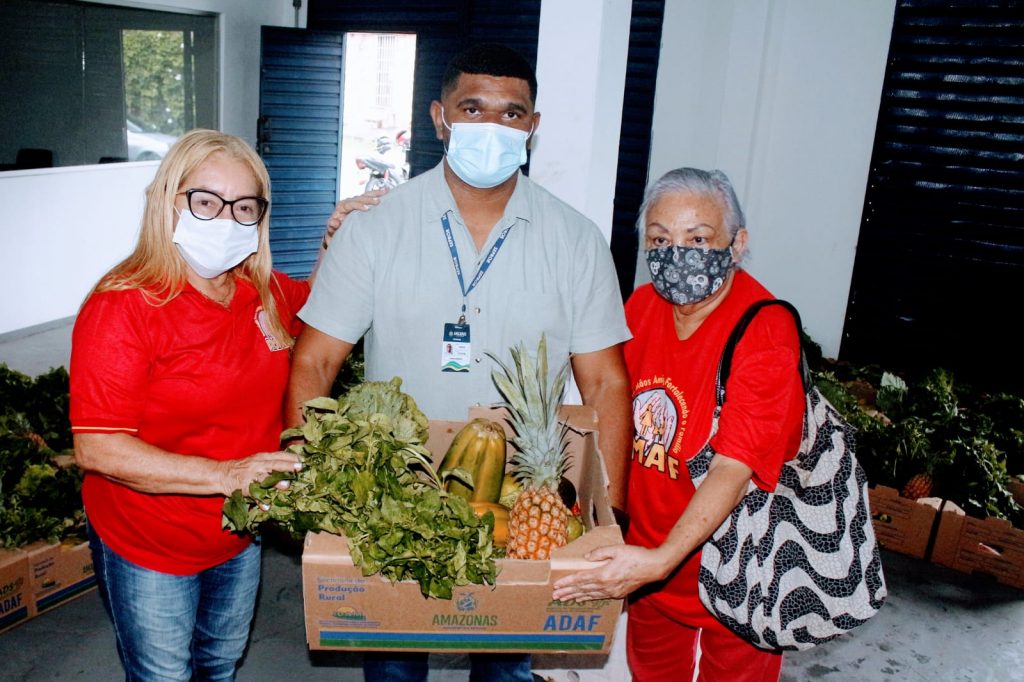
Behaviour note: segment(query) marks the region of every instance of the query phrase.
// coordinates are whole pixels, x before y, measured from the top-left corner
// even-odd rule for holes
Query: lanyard
[[[441,217],[442,226],[451,255],[454,267],[463,295],[463,300],[459,324],[465,324],[466,298],[483,277],[500,249],[508,233],[513,225],[511,224],[502,231],[467,288],[465,284],[458,254],[447,213]]]

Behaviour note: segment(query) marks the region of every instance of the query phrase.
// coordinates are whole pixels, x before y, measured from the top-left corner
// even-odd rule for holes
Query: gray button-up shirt
[[[495,363],[484,354],[486,350],[510,364],[509,348],[521,342],[533,353],[543,332],[546,336],[552,376],[570,354],[598,351],[629,339],[613,262],[606,242],[595,224],[520,173],[502,219],[494,226],[483,249],[478,252],[444,178],[442,164],[392,190],[370,212],[350,212],[326,253],[308,301],[298,315],[308,324],[333,337],[352,343],[364,336],[367,380],[388,380],[396,375],[429,419],[463,420],[470,405],[501,402],[490,376]],[[470,372],[441,372],[444,324],[458,322],[464,300],[440,219],[447,213],[467,287],[505,226],[513,225],[485,275],[465,299],[465,317],[471,331]]]

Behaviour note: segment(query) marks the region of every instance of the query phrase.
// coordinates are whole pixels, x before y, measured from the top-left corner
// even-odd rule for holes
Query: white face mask
[[[444,114],[442,109],[442,122],[451,132],[446,152],[448,165],[457,176],[469,185],[479,188],[489,188],[497,186],[509,178],[527,161],[526,143],[533,131],[526,132],[505,125],[490,123],[455,123],[450,126],[444,121]]]
[[[259,237],[257,225],[244,226],[231,219],[200,220],[193,215],[189,209],[178,212],[179,218],[172,240],[177,246],[182,256],[192,269],[203,278],[210,279],[217,277],[238,264],[248,256],[257,250]]]

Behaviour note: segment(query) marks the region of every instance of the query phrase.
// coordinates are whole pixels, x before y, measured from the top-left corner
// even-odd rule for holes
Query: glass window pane
[[[65,0],[0,0],[0,42],[8,51],[8,60],[19,68],[0,70],[0,100],[9,106],[0,107],[0,170],[159,159],[182,132],[195,127],[216,128],[216,93],[215,16],[138,9]]]
[[[185,132],[186,93],[185,88],[185,33],[181,31],[141,30],[123,30],[122,43],[125,110],[126,114],[126,139],[129,161],[149,160],[162,158],[176,138]]]

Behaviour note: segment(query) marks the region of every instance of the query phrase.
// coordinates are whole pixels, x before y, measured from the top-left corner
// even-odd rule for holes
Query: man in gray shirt
[[[610,480],[610,498],[614,507],[624,509],[625,479],[631,432],[630,392],[620,344],[629,338],[610,251],[596,225],[521,174],[527,143],[541,116],[534,109],[537,82],[532,68],[518,53],[500,45],[478,45],[458,55],[447,68],[440,100],[432,102],[431,115],[447,156],[437,167],[395,188],[371,212],[350,214],[324,256],[308,302],[299,314],[307,325],[296,343],[287,404],[289,424],[299,423],[303,401],[327,394],[343,361],[365,334],[367,380],[387,380],[400,375],[405,389],[430,419],[465,419],[470,405],[499,402],[485,350],[507,360],[510,348],[519,343],[535,349],[542,334],[546,336],[552,375],[568,357],[584,403],[594,407],[599,417],[600,443]],[[366,679],[426,679],[425,657],[387,655],[367,658]],[[482,656],[473,658],[473,679],[530,680],[529,658]]]

